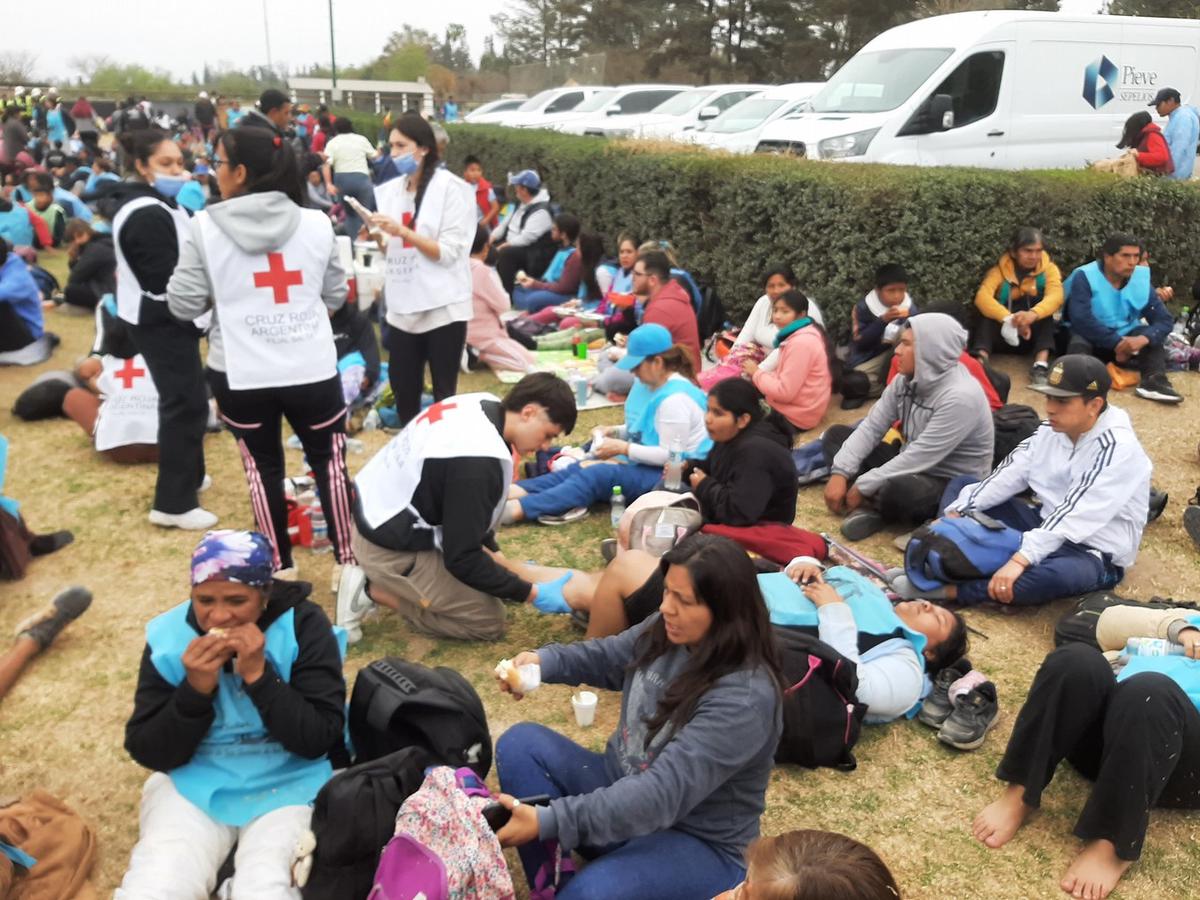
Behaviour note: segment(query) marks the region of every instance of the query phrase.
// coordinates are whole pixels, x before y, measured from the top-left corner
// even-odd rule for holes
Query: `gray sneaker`
[[[954,709],[948,695],[951,684],[971,670],[970,660],[965,657],[953,665],[942,670],[935,676],[931,693],[923,702],[917,717],[923,724],[939,729]]]
[[[952,711],[942,724],[937,736],[940,741],[961,750],[973,750],[981,746],[988,732],[997,724],[999,717],[999,706],[995,685],[989,681],[981,684],[956,700]]]
[[[93,597],[90,591],[80,586],[73,586],[58,594],[48,607],[21,622],[16,629],[17,636],[32,639],[39,645],[39,649],[44,651],[65,627],[85,612],[91,604]]]
[[[844,520],[841,527],[841,534],[851,541],[859,541],[871,536],[881,530],[885,524],[882,515],[877,511],[870,509],[861,509],[851,512]]]

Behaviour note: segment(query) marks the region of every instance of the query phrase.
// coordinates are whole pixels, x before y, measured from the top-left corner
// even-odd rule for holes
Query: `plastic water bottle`
[[[611,504],[611,521],[613,528],[617,527],[625,511],[626,505],[626,500],[619,485],[613,488],[610,502]]]
[[[363,431],[373,431],[379,429],[381,422],[381,417],[375,409],[371,409],[363,421],[362,428]]]
[[[1159,639],[1143,637],[1135,637],[1128,640],[1124,651],[1124,655],[1131,656],[1160,657],[1164,656],[1185,655],[1184,645],[1163,639]]]
[[[677,437],[672,439],[670,446],[669,458],[667,464],[664,482],[664,486],[667,490],[676,491],[681,490],[684,458],[682,441]]]
[[[312,507],[310,515],[312,528],[312,552],[327,552],[331,550],[331,543],[328,536],[327,524],[321,507],[317,505]]]

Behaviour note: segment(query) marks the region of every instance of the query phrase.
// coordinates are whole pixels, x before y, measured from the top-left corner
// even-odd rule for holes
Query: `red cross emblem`
[[[402,223],[405,227],[412,228],[414,220],[414,215],[410,212],[404,212],[402,215]],[[411,249],[416,245],[404,239],[403,246],[406,249]]]
[[[446,411],[457,408],[455,403],[446,402],[444,403],[436,403],[432,405],[421,414],[416,420],[418,423],[427,421],[431,424],[435,424],[443,418]]]
[[[114,373],[115,378],[122,381],[125,389],[128,390],[132,387],[134,380],[146,374],[144,369],[136,368],[132,357],[125,360],[124,368]]]
[[[289,290],[291,286],[300,286],[303,282],[303,275],[301,270],[286,270],[282,253],[272,252],[267,254],[268,264],[268,271],[254,273],[254,285],[258,288],[272,288],[274,304],[286,304],[289,300]]]

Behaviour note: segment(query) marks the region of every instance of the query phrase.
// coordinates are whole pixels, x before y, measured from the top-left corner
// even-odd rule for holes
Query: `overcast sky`
[[[214,67],[224,62],[238,68],[267,63],[263,2],[268,14],[271,57],[276,64],[286,63],[294,69],[314,62],[329,63],[328,0],[198,0],[191,2],[152,0],[123,0],[117,5],[98,4],[92,0],[59,0],[53,6],[53,20],[62,27],[49,27],[45,8],[36,2],[14,2],[5,4],[0,41],[0,51],[29,50],[37,54],[37,73],[40,78],[76,77],[69,62],[79,55],[107,54],[117,61],[165,69],[184,81],[207,62]],[[506,7],[506,0],[439,0],[403,3],[386,0],[333,0],[338,66],[362,64],[378,54],[388,34],[408,24],[441,34],[449,22],[465,25],[473,56],[478,59],[485,36],[491,32],[490,16]],[[1100,0],[1062,0],[1064,11],[1094,12]],[[40,45],[29,43],[34,34],[44,39]],[[8,42],[19,38],[17,47]]]

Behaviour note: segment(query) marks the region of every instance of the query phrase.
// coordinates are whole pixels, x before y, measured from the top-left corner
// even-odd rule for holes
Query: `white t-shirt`
[[[367,138],[357,133],[338,134],[326,143],[325,152],[335,174],[347,174],[352,173],[369,174],[370,170],[368,160],[376,154],[376,149]]]

